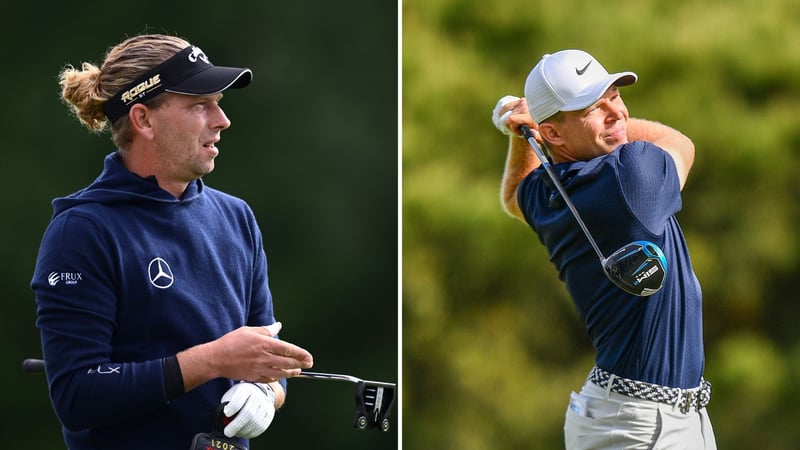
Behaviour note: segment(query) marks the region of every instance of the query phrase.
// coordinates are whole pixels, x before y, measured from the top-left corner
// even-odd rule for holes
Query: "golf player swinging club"
[[[617,286],[628,293],[639,296],[649,296],[659,291],[663,286],[667,268],[667,261],[661,249],[653,242],[641,240],[632,242],[620,248],[608,257],[604,256],[555,173],[548,159],[539,146],[529,127],[522,124],[519,129],[537,156],[597,255],[607,277]]]
[[[543,245],[569,295],[594,350],[594,363],[580,389],[571,391],[564,418],[564,444],[570,450],[637,448],[678,448],[696,450],[716,450],[715,439],[707,408],[711,398],[711,385],[704,377],[705,361],[703,335],[702,292],[677,215],[682,210],[682,193],[694,161],[695,147],[690,138],[664,123],[631,116],[619,89],[637,82],[637,74],[629,71],[610,73],[591,55],[575,48],[543,55],[526,76],[523,98],[507,95],[499,100],[491,115],[496,129],[509,136],[500,190],[503,212],[529,226]],[[634,301],[645,295],[648,301]]]

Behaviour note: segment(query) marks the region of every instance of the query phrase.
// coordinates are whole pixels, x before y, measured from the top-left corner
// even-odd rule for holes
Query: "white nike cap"
[[[624,86],[637,82],[637,75],[632,72],[624,72],[609,74],[606,70],[595,58],[585,51],[570,49],[550,54],[545,54],[531,71],[525,82],[524,91],[530,114],[536,123],[540,123],[560,111],[577,111],[590,106],[600,99],[611,85]]]

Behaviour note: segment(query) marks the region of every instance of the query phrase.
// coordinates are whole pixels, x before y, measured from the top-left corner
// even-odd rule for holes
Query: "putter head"
[[[356,405],[354,427],[361,430],[372,429],[378,429],[384,432],[390,430],[390,411],[395,402],[396,384],[376,381],[370,381],[347,375],[303,371],[297,377],[302,378],[345,381],[356,384],[355,395],[355,407]]]
[[[390,417],[390,410],[395,400],[395,385],[390,383],[386,383],[363,380],[357,383],[355,397],[356,409],[354,427],[361,430],[370,429],[378,429],[385,432],[389,430],[390,426],[389,415]]]
[[[628,293],[638,296],[648,296],[656,293],[662,288],[667,270],[667,262],[663,251],[655,244],[649,241],[635,241],[624,246],[605,259],[602,263],[603,268],[608,278],[616,285]]]

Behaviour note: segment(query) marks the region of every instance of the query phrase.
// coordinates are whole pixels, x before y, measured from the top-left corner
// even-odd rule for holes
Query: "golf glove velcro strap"
[[[508,128],[507,123],[508,119],[512,114],[512,109],[500,115],[500,111],[504,105],[513,101],[519,100],[519,97],[507,95],[498,100],[492,114],[492,121],[496,128],[503,133],[510,136],[521,137]]]
[[[269,385],[261,383],[241,382],[234,385],[223,395],[221,402],[226,404],[223,411],[225,416],[233,418],[224,428],[224,434],[229,437],[252,438],[259,436],[270,426],[275,414],[275,393]]]

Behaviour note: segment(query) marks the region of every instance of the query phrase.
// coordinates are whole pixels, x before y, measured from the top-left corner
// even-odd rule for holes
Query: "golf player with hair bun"
[[[563,281],[595,349],[595,364],[579,392],[572,392],[566,412],[564,429],[566,449],[716,449],[716,443],[707,410],[712,387],[704,378],[704,356],[701,288],[693,269],[686,240],[675,215],[682,207],[681,193],[693,163],[695,147],[688,137],[660,123],[630,117],[619,88],[636,83],[637,75],[631,72],[609,73],[592,55],[580,50],[570,49],[544,55],[530,72],[524,86],[524,99],[506,95],[497,102],[492,115],[493,124],[510,139],[501,186],[501,201],[506,212],[528,224],[546,248],[559,277]],[[530,127],[536,140],[546,148],[552,168],[604,255],[632,241],[645,240],[655,243],[664,253],[668,267],[662,288],[650,296],[635,296],[619,288],[607,278],[596,254],[519,128],[523,125]]]
[[[224,89],[246,87],[253,77],[250,69],[214,66],[201,49],[174,35],[134,35],[109,50],[101,67],[86,62],[79,68],[68,66],[60,72],[61,95],[83,125],[95,133],[109,128],[116,150],[106,156],[102,172],[87,188],[53,201],[54,213],[41,242],[32,282],[50,397],[69,450],[129,449],[170,450],[218,448],[245,450],[250,439],[264,433],[285,398],[286,380],[314,364],[311,353],[277,337],[282,325],[275,320],[262,236],[250,207],[242,200],[208,187],[201,178],[214,169],[221,133],[232,124],[219,105]]]

